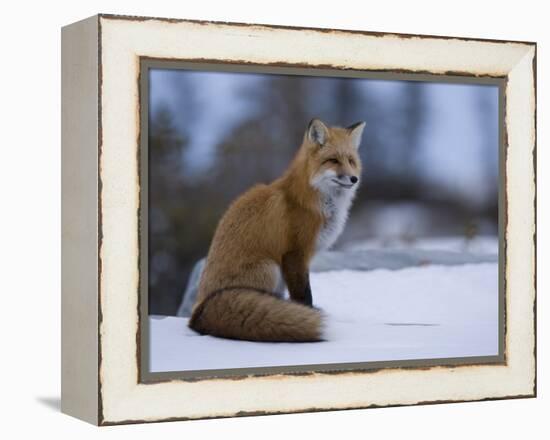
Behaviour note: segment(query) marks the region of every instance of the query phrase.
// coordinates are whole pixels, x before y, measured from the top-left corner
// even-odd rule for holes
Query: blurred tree
[[[268,86],[248,93],[256,93],[254,99],[260,102],[259,108],[264,110],[241,122],[227,138],[222,140],[217,149],[216,163],[214,167],[217,180],[224,182],[225,199],[227,203],[232,200],[255,183],[269,183],[282,174],[290,162],[301,143],[308,122],[311,116],[307,108],[307,79],[300,77],[277,76],[270,77]]]
[[[415,165],[415,157],[417,153],[421,131],[423,127],[425,111],[424,90],[420,82],[404,81],[395,85],[391,99],[382,99],[371,96],[370,87],[377,87],[371,83],[361,83],[361,93],[349,93],[351,99],[359,100],[362,111],[361,115],[367,122],[364,138],[364,144],[361,153],[365,167],[364,186],[359,196],[362,201],[366,199],[403,200],[419,197],[418,178],[418,171]]]
[[[400,142],[401,157],[399,161],[398,172],[406,186],[410,188],[412,186],[416,189],[416,183],[418,180],[418,172],[415,168],[415,156],[418,150],[420,138],[420,133],[425,122],[425,117],[426,111],[424,99],[424,89],[421,82],[405,81],[403,84],[402,98],[399,113],[402,117],[402,134]]]
[[[204,255],[222,210],[215,185],[197,179],[191,180],[185,178],[193,164],[188,161],[182,160],[189,146],[188,139],[175,129],[173,116],[167,108],[161,108],[150,121],[149,153],[150,157],[149,186],[149,259],[150,263],[149,278],[149,309],[151,314],[174,315],[178,307],[190,272],[195,262]]]
[[[360,120],[360,115],[366,115],[368,103],[364,101],[363,97],[359,93],[356,80],[352,79],[335,79],[334,83],[336,91],[332,104],[332,106],[335,110],[334,124],[344,126],[348,126]]]
[[[486,201],[481,208],[485,213],[494,218],[498,218],[498,202],[499,180],[499,140],[500,121],[494,116],[499,114],[498,105],[493,94],[498,94],[497,90],[486,89],[482,92],[477,94],[477,100],[479,119],[479,132],[482,139],[482,146],[480,154],[486,176],[486,184],[484,189],[486,193],[485,199]]]

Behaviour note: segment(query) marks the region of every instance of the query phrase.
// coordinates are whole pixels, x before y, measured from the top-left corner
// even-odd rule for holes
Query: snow
[[[469,239],[459,236],[450,236],[446,237],[425,237],[408,240],[398,237],[389,240],[383,237],[349,241],[341,250],[332,250],[319,252],[313,259],[310,265],[310,272],[340,271],[344,270],[361,271],[370,271],[378,269],[390,269],[394,270],[427,265],[456,265],[485,263],[498,261],[498,238],[494,236],[477,236]],[[206,261],[202,257],[195,265],[187,283],[177,315],[185,317],[190,316],[197,292],[200,279]]]
[[[150,316],[150,367],[152,372],[221,369],[256,367],[418,359],[498,355],[498,263],[481,263],[456,266],[441,266],[433,265],[395,270],[351,271],[347,270],[312,273],[311,278],[314,302],[326,315],[325,341],[316,343],[264,343],[228,340],[199,335],[187,327],[187,318]]]

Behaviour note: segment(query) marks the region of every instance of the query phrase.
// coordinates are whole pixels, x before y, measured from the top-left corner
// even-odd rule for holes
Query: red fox
[[[359,122],[346,128],[326,126],[320,119],[313,119],[309,124],[298,152],[285,173],[269,185],[256,185],[235,200],[220,220],[214,235],[201,279],[189,326],[199,333],[233,339],[279,342],[323,341],[323,325],[321,311],[313,307],[309,276],[309,262],[316,252],[330,247],[343,230],[361,175],[361,164],[358,151],[365,122]],[[290,301],[283,299],[275,291],[282,277],[288,289]]]

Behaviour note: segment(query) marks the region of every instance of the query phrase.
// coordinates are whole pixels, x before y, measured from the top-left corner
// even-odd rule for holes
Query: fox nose
[[[354,184],[358,181],[358,177],[354,176],[351,176],[350,179],[351,183]]]

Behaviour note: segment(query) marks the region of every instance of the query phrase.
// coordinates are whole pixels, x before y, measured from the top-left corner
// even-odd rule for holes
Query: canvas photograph
[[[148,260],[146,362],[149,373],[202,372],[208,374],[242,372],[280,367],[277,371],[330,370],[385,365],[404,366],[411,362],[451,363],[498,362],[502,355],[499,228],[500,88],[497,81],[426,80],[208,70],[204,68],[155,64],[145,68],[148,167],[147,220]]]
[[[97,425],[104,425],[495,400],[537,396],[536,277],[536,44],[531,42],[187,20],[100,14],[62,28],[62,300],[61,343],[62,411]]]

